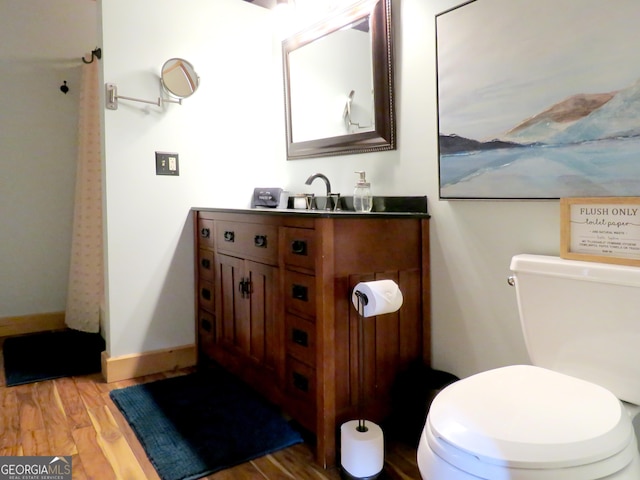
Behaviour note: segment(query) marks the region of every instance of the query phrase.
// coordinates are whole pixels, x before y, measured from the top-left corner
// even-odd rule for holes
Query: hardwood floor
[[[6,388],[3,360],[0,354],[0,456],[38,456],[45,455],[72,456],[73,478],[102,480],[117,479],[135,480],[139,479],[160,480],[134,433],[109,396],[110,390],[189,373],[191,368],[143,377],[137,379],[106,384],[100,374],[63,378]],[[324,470],[315,464],[311,447],[303,443],[205,477],[210,480],[277,479],[304,479],[333,480],[340,479],[339,469],[335,468]],[[387,441],[384,471],[380,478],[410,480],[420,478],[416,462],[416,449],[402,443]]]

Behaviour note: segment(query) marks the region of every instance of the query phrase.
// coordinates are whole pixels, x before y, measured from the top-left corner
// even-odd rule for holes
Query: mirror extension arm
[[[165,99],[158,97],[157,101],[153,101],[119,95],[118,96],[117,87],[114,83],[106,83],[105,86],[106,92],[105,96],[106,102],[106,108],[112,110],[118,110],[118,101],[119,99],[132,101],[150,104],[158,106],[162,106],[163,103],[173,103],[182,104],[182,99],[172,100],[174,99]]]

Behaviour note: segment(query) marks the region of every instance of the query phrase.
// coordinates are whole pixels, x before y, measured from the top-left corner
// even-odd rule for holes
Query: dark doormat
[[[101,352],[105,350],[105,341],[99,333],[87,333],[74,330],[62,330],[12,337],[8,338],[4,341],[3,350],[6,385],[11,386],[64,377],[96,373],[101,371]]]
[[[277,409],[240,381],[221,369],[214,369],[129,387],[113,391],[109,394],[136,434],[158,474],[164,480],[177,480],[196,479],[301,442],[301,435],[290,426]]]

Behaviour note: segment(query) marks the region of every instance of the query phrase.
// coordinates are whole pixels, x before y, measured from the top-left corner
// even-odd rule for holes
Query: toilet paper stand
[[[368,303],[368,296],[358,289],[358,283],[353,293],[358,314],[358,419],[346,422],[341,427],[341,476],[348,480],[371,480],[377,478],[382,471],[384,463],[384,442],[382,429],[373,422],[364,420],[364,343],[364,308]]]
[[[364,362],[365,358],[364,353],[364,308],[368,303],[368,296],[357,289],[354,293],[357,299],[358,323],[358,406],[358,425],[357,429],[359,432],[363,432],[367,431],[366,422],[364,418]]]

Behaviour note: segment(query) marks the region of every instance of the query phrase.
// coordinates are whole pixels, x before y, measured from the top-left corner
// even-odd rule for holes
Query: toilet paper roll
[[[380,281],[362,282],[358,283],[354,288],[352,296],[352,302],[357,311],[358,307],[358,300],[356,292],[360,292],[366,296],[368,301],[363,310],[362,301],[360,307],[360,312],[364,311],[364,317],[368,317],[378,315],[395,312],[402,306],[403,300],[402,294],[397,284],[391,280],[378,280]]]
[[[381,472],[384,465],[384,439],[382,429],[375,423],[368,421],[364,422],[367,428],[366,432],[357,432],[358,420],[352,420],[341,425],[341,465],[352,477],[359,478],[369,478]]]

